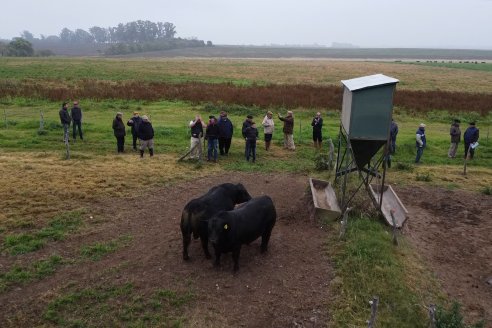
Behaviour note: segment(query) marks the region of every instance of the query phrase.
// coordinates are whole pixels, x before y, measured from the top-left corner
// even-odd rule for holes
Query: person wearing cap
[[[217,146],[219,134],[219,130],[215,116],[211,115],[206,130],[206,135],[205,137],[208,142],[208,152],[207,161],[212,161],[217,162]]]
[[[256,143],[258,136],[258,130],[257,130],[255,122],[251,122],[251,125],[245,129],[246,146],[245,147],[246,161],[247,159],[248,163],[251,155],[253,164],[256,160]]]
[[[83,135],[81,127],[82,115],[82,111],[80,107],[79,106],[79,102],[74,100],[73,105],[73,106],[71,110],[71,114],[73,122],[73,137],[74,143],[76,139],[77,129],[80,139],[83,140]]]
[[[470,122],[469,125],[464,134],[465,155],[465,159],[473,159],[475,150],[473,149],[475,148],[470,146],[478,141],[479,137],[479,129],[475,127],[477,126],[475,122]]]
[[[278,114],[278,118],[282,121],[284,122],[283,130],[284,136],[284,148],[287,149],[291,150],[295,150],[295,146],[293,137],[294,123],[293,111],[288,111],[286,117],[282,117],[279,112]]]
[[[139,116],[139,112],[135,111],[133,112],[133,116],[129,121],[128,119],[127,125],[131,127],[131,131],[133,140],[133,150],[136,151],[137,149],[138,130],[140,125],[143,119]]]
[[[315,149],[320,150],[321,150],[322,142],[322,132],[323,120],[320,112],[317,112],[315,117],[314,117],[312,121],[313,135],[313,141]]]
[[[190,147],[191,150],[190,155],[190,159],[199,159],[200,157],[202,146],[200,141],[203,136],[203,129],[206,128],[206,124],[202,121],[201,116],[197,113],[194,120],[190,121],[189,126],[191,130],[191,134]]]
[[[114,131],[114,134],[117,140],[117,152],[119,153],[123,153],[124,151],[124,146],[126,131],[125,126],[122,119],[123,114],[119,111],[113,121],[112,127]]]
[[[61,110],[59,112],[60,120],[63,127],[64,133],[63,142],[68,143],[69,141],[69,128],[72,120],[69,112],[68,111],[68,104],[67,102],[63,102]]]
[[[153,147],[154,147],[153,137],[154,139],[154,131],[151,123],[146,115],[143,115],[141,124],[139,125],[138,132],[138,137],[140,140],[140,157],[143,158],[146,147],[147,148],[149,149],[150,158],[154,155]]]
[[[448,157],[451,158],[455,158],[459,142],[460,142],[461,138],[461,132],[459,122],[460,124],[460,120],[456,119],[455,119],[452,124],[450,128],[451,144],[448,153]]]
[[[219,129],[219,139],[218,139],[220,155],[228,155],[231,144],[233,133],[233,125],[231,121],[227,118],[227,112],[221,111],[219,119],[217,125]]]
[[[272,138],[274,129],[274,125],[273,114],[271,111],[268,111],[265,116],[262,122],[262,126],[264,127],[264,133],[265,149],[267,152],[270,148]]]
[[[416,143],[417,153],[415,161],[415,163],[419,163],[425,147],[426,147],[425,124],[421,123],[419,126],[418,130],[416,132]]]

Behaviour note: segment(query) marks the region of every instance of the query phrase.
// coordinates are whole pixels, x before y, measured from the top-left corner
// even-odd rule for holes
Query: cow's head
[[[252,198],[244,186],[240,183],[234,186],[235,188],[235,193],[236,195],[235,199],[235,203],[238,204],[243,203],[248,201]]]
[[[218,244],[227,238],[231,230],[230,223],[228,219],[228,212],[222,211],[217,214],[211,218],[208,222],[208,237],[209,241],[213,244]]]

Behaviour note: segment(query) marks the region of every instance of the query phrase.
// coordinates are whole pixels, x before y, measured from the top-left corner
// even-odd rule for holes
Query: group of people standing
[[[207,161],[217,162],[218,154],[224,156],[228,156],[234,130],[233,124],[228,117],[227,112],[221,111],[218,120],[214,115],[210,115],[208,122],[203,121],[200,115],[196,115],[194,120],[189,121],[189,128],[191,129],[190,154],[190,159],[198,159],[200,154],[201,148],[200,141],[202,136],[207,142]],[[256,162],[256,148],[259,135],[257,125],[254,121],[252,115],[248,115],[242,125],[241,134],[245,141],[245,157],[246,161]],[[285,117],[278,114],[278,118],[283,122],[284,144],[284,148],[290,150],[295,150],[293,134],[294,130],[294,116],[292,111],[288,111]],[[264,134],[265,150],[270,151],[275,125],[272,112],[268,111],[264,117],[261,124]],[[322,137],[321,132],[323,121],[319,112],[313,120],[313,139],[317,148],[321,148]]]
[[[151,158],[154,154],[154,129],[147,115],[140,116],[139,112],[135,111],[132,117],[127,121],[127,125],[131,127],[132,141],[133,150],[137,152],[137,140],[139,140],[140,147],[139,148],[141,158],[143,158],[146,149],[148,148]],[[114,134],[117,140],[117,149],[118,153],[123,153],[126,133],[126,128],[122,118],[123,114],[119,111],[113,121],[113,126]]]
[[[73,128],[73,142],[75,142],[77,134],[77,130],[81,141],[83,139],[82,124],[82,110],[79,106],[79,102],[74,100],[72,108],[69,112],[68,107],[68,102],[63,102],[61,110],[59,112],[60,120],[64,131],[63,142],[68,143],[69,141],[69,130],[71,123]]]

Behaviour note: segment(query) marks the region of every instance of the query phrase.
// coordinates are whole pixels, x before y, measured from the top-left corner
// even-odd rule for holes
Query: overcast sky
[[[140,19],[175,23],[178,37],[196,37],[205,41],[210,40],[215,44],[252,44],[256,45],[285,44],[310,45],[315,44],[331,46],[333,42],[349,43],[362,47],[404,47],[492,49],[492,0],[289,0],[140,0],[136,1],[120,0],[5,0],[0,6],[0,38],[9,39],[20,35],[23,30],[31,31],[35,36],[58,34],[63,27],[87,29],[93,25],[105,27]]]

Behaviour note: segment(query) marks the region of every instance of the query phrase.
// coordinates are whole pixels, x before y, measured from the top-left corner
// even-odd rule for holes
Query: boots
[[[152,157],[154,154],[153,148],[149,148],[150,157]]]
[[[143,158],[144,154],[144,150],[140,150],[140,157]]]

